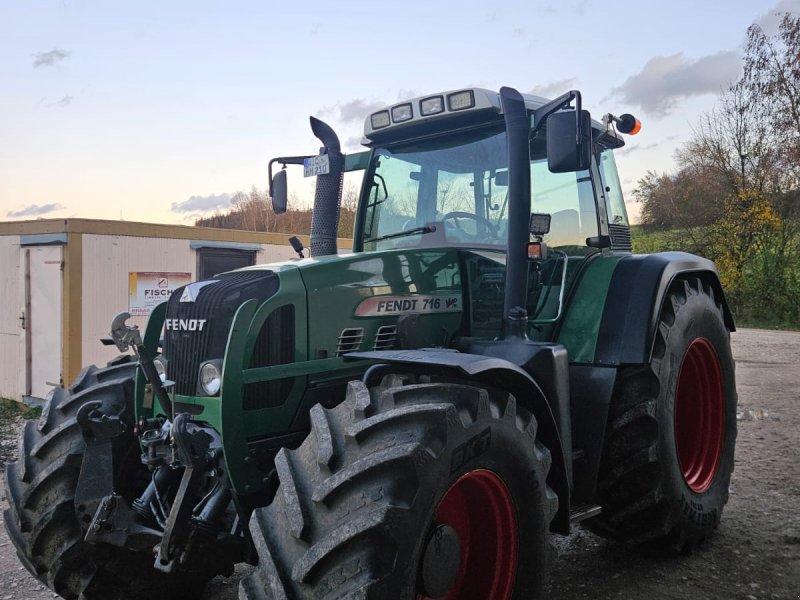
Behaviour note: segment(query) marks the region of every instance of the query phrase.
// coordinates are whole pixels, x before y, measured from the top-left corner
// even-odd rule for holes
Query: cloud
[[[368,114],[384,106],[387,103],[379,101],[369,101],[362,99],[355,99],[346,103],[338,105],[338,117],[340,121],[345,123],[360,122],[364,120]]]
[[[54,66],[66,59],[70,54],[71,52],[55,48],[48,52],[35,53],[31,55],[34,59],[32,63],[34,68]]]
[[[639,106],[648,114],[658,117],[668,116],[681,99],[709,93],[716,93],[738,77],[741,61],[737,51],[722,51],[718,53],[694,59],[688,59],[681,52],[667,57],[659,56],[650,59],[639,73],[630,77],[619,87],[613,90],[624,102]]]
[[[526,32],[525,33],[525,29],[521,27],[516,27],[518,28],[514,28],[512,33],[514,37],[524,37]]]
[[[70,105],[73,101],[74,97],[70,95],[66,95],[59,100],[55,102],[48,104],[48,106],[53,107],[66,107]]]
[[[759,26],[763,30],[766,35],[771,36],[777,32],[784,13],[796,13],[800,12],[800,0],[780,0],[775,6],[755,20],[755,24]]]
[[[221,194],[204,196],[193,196],[188,199],[181,202],[173,202],[171,205],[171,210],[178,213],[205,212],[213,210],[227,208],[230,206],[233,195],[225,193]]]
[[[654,143],[646,145],[630,145],[616,151],[615,152],[616,155],[626,155],[634,152],[654,149],[658,147],[660,143]]]
[[[561,94],[573,89],[576,78],[571,78],[560,80],[534,86],[530,91],[531,94],[545,97],[546,98],[554,98]]]
[[[51,203],[49,204],[45,204],[39,205],[33,204],[15,211],[9,211],[5,214],[9,217],[14,218],[32,216],[39,216],[65,208],[57,203]]]
[[[352,136],[346,139],[344,145],[344,149],[348,149],[352,151],[360,151],[364,149],[361,144],[362,136]]]

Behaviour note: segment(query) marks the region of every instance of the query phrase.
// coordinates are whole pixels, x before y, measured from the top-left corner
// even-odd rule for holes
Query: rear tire
[[[430,597],[467,600],[540,598],[550,551],[548,531],[559,501],[545,483],[551,460],[549,451],[536,440],[536,420],[507,393],[456,383],[408,383],[400,376],[387,376],[381,386],[368,391],[362,382],[350,382],[345,402],[328,411],[317,405],[311,410],[312,432],[298,450],[281,450],[275,460],[281,483],[272,505],[256,510],[249,525],[259,554],[259,567],[239,584],[242,600],[297,599],[331,600],[341,598],[424,600]]]
[[[604,536],[679,552],[687,552],[700,543],[718,526],[726,502],[734,460],[737,398],[729,333],[724,323],[721,306],[715,301],[713,290],[698,278],[676,281],[671,287],[661,313],[651,364],[643,367],[627,367],[620,370],[612,402],[597,491],[604,511],[586,526]]]
[[[83,370],[69,389],[57,388],[48,400],[38,422],[28,421],[22,431],[17,462],[8,465],[6,473],[6,495],[10,506],[4,513],[5,527],[23,565],[38,579],[63,598],[93,600],[122,600],[171,598],[182,599],[198,598],[207,579],[165,575],[153,568],[154,557],[105,544],[90,544],[85,541],[76,513],[74,498],[82,463],[85,445],[76,417],[79,407],[90,401],[100,401],[105,414],[120,414],[128,425],[128,432],[115,441],[115,469],[124,485],[137,479],[132,468],[141,468],[138,444],[132,433],[133,417],[133,381],[137,364],[128,360],[103,369],[92,366]]]

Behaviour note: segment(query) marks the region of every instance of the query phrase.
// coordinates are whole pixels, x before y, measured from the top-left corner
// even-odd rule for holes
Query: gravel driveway
[[[603,540],[579,528],[569,537],[556,539],[560,555],[553,569],[548,596],[551,600],[570,600],[616,598],[633,599],[773,599],[800,600],[800,424],[800,333],[745,329],[732,334],[739,398],[739,431],[730,498],[717,534],[694,554],[673,559],[641,555],[635,548]],[[21,567],[4,529],[0,528],[0,600],[23,599],[39,600],[57,598]],[[14,459],[19,418],[0,422],[0,469]],[[213,580],[203,598],[237,599],[238,580],[250,567],[240,567],[233,578]],[[0,491],[0,508],[5,508],[6,500]]]

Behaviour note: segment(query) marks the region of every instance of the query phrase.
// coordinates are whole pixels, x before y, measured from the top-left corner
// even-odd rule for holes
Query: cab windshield
[[[506,133],[496,128],[460,133],[411,144],[375,149],[364,187],[368,191],[362,240],[364,251],[417,247],[458,247],[502,249],[506,246],[508,210],[508,162]],[[584,254],[586,237],[597,236],[598,228],[593,189],[588,171],[554,174],[547,169],[543,133],[533,138],[531,145],[532,211],[551,214],[551,231],[544,239],[550,247],[560,247],[569,253]]]

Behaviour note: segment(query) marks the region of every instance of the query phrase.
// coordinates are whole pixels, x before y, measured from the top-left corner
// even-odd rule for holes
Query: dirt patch
[[[800,592],[800,397],[800,333],[757,330],[742,330],[732,335],[739,400],[737,449],[729,500],[717,533],[692,555],[670,558],[642,555],[636,548],[604,540],[580,528],[568,538],[557,539],[560,557],[553,570],[548,597],[552,600],[611,598],[694,599],[799,599]]]
[[[744,330],[732,334],[739,398],[737,451],[729,501],[717,533],[692,555],[673,558],[642,555],[636,548],[602,539],[580,528],[567,538],[555,538],[560,556],[554,566],[548,592],[549,600],[624,598],[729,600],[734,599],[757,600],[765,599],[796,600],[800,599],[800,399],[800,333]],[[4,530],[0,528],[0,600],[23,599],[51,599],[55,596],[22,569]],[[0,468],[15,456],[21,416],[0,417]],[[242,565],[234,577],[212,581],[203,598],[235,600],[239,578],[251,569]],[[0,508],[5,508],[5,497],[1,497]]]

